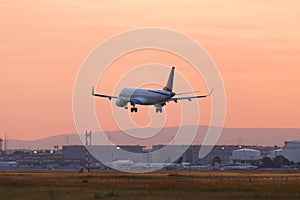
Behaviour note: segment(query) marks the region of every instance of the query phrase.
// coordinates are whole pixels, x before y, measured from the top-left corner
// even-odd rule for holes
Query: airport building
[[[117,147],[112,145],[94,145],[92,146],[88,146],[87,148],[89,152],[88,155],[88,159],[91,166],[98,166],[102,163],[111,163],[117,160],[130,160],[134,162],[138,162],[140,160],[133,154],[127,152],[138,153],[143,153],[143,146],[135,145],[131,146],[127,145],[122,145]],[[68,146],[63,146],[62,151],[62,158],[64,161],[65,165],[71,166],[75,166],[84,165],[86,161],[86,147],[83,145],[72,145]],[[94,157],[94,155],[97,156],[99,157]]]
[[[87,147],[88,155],[84,145],[70,145],[68,146],[63,146],[61,150],[55,148],[52,150],[16,150],[11,153],[4,154],[0,157],[0,161],[4,161],[3,167],[8,162],[17,162],[19,168],[52,168],[73,169],[85,166],[87,159],[90,167],[105,168],[113,164],[123,165],[133,163],[137,168],[141,167],[145,167],[144,164],[162,164],[173,163],[171,166],[179,167],[184,165],[190,168],[199,167],[209,168],[209,166],[221,166],[228,164],[252,164],[258,162],[263,157],[272,155],[272,151],[278,150],[278,147],[249,146],[235,145],[219,145],[213,146],[189,145],[153,145],[151,149],[147,149],[143,146],[137,145],[123,145],[119,146],[107,145],[91,145]],[[300,154],[299,156],[300,148],[299,141],[286,142],[284,149],[286,158],[299,163]],[[209,153],[199,158],[199,151],[205,149],[210,149]]]
[[[210,146],[206,146],[206,148],[212,148],[210,152],[205,156],[201,158],[199,158],[199,152],[202,147],[201,145],[192,145],[188,147],[186,145],[185,148],[187,149],[182,156],[180,157],[179,161],[189,163],[192,165],[199,165],[212,164],[215,162],[221,163],[223,164],[230,163],[233,151],[243,149],[251,149],[259,151],[261,157],[267,157],[270,155],[270,151],[272,151],[278,149],[280,149],[276,146],[272,147],[256,146],[231,145],[217,145],[209,147]],[[161,148],[165,146],[163,145],[154,145],[152,151],[156,151],[156,150]],[[176,149],[175,145],[174,150]]]
[[[231,155],[230,160],[233,164],[244,165],[257,165],[258,163],[262,158],[261,154],[259,150],[251,149],[240,149],[238,150],[234,150],[232,153],[232,157]]]
[[[292,161],[296,163],[300,163],[300,140],[296,140],[292,141],[286,141],[281,153],[282,157],[283,156],[290,161]]]
[[[269,157],[273,159],[277,157],[278,156],[282,156],[282,149],[278,149],[270,151],[270,153]]]
[[[16,167],[23,168],[28,168],[32,169],[37,168],[41,169],[50,168],[54,168],[63,162],[61,158],[61,151],[45,150],[10,150],[9,152],[5,154],[0,158],[1,160],[0,168],[11,168],[7,166],[11,166],[12,168]]]
[[[210,164],[214,162],[214,160],[218,160],[218,158],[221,162],[222,163],[229,163],[230,161],[230,156],[232,155],[232,151],[242,148],[242,146],[238,145],[217,145],[212,148],[212,149],[208,154],[208,155],[201,159],[199,161],[200,164]]]
[[[185,147],[187,149],[179,159],[178,161],[180,162],[184,162],[189,163],[192,165],[199,165],[212,164],[216,161],[218,161],[223,164],[230,163],[231,163],[231,159],[233,152],[233,151],[237,150],[246,149],[251,149],[259,151],[261,157],[267,157],[270,155],[270,151],[272,151],[278,149],[280,149],[276,146],[272,147],[256,146],[231,145],[224,145],[206,146],[206,148],[212,148],[211,150],[205,157],[199,158],[199,152],[202,147],[201,145],[182,146],[178,146],[176,145],[172,148],[176,149]],[[154,145],[152,151],[156,151],[156,150],[161,148],[165,146],[163,145]]]

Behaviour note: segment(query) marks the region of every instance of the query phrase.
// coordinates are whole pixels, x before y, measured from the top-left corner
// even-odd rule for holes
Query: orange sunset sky
[[[175,30],[192,38],[204,47],[218,67],[224,81],[227,98],[227,113],[224,127],[248,127],[299,128],[300,110],[300,1],[233,1],[229,0],[195,1],[96,1],[71,0],[25,1],[4,0],[0,2],[0,89],[1,95],[0,102],[0,138],[6,132],[10,138],[25,139],[35,139],[65,133],[76,133],[72,112],[72,99],[73,85],[80,66],[91,50],[107,38],[120,32],[140,27],[161,27]],[[123,59],[124,65],[139,64],[151,62],[150,57],[131,63],[130,57]],[[174,63],[176,59],[166,55],[161,61],[165,64],[180,66],[180,61]],[[106,130],[115,130],[113,123],[107,121],[105,126]],[[103,100],[97,100],[96,105],[108,104],[110,107],[110,102]],[[159,53],[151,53],[155,62],[159,62]],[[208,117],[204,117],[202,125],[209,124]],[[108,88],[102,90],[106,93],[112,92]],[[122,58],[117,62],[122,66]],[[209,112],[203,107],[204,113]],[[173,115],[174,121],[179,120]],[[163,79],[162,84],[167,80]]]

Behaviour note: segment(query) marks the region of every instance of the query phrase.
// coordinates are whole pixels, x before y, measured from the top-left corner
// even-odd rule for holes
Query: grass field
[[[79,174],[69,171],[12,171],[0,171],[0,200],[13,199],[28,199],[32,200],[39,199],[43,200],[52,199],[64,199],[68,200],[81,199],[89,200],[106,199],[201,199],[220,199],[224,200],[243,199],[300,199],[300,171],[286,172],[239,171],[160,171],[152,173],[142,174],[132,174],[109,170],[107,171],[94,171],[88,174]]]

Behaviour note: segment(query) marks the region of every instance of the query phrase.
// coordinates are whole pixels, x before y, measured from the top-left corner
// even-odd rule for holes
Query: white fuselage
[[[175,94],[173,92],[164,90],[159,90],[144,88],[126,88],[122,89],[119,95],[121,97],[133,99],[135,104],[146,105],[157,105],[165,103],[168,99],[172,98]],[[123,107],[127,105],[128,101],[120,99],[116,100],[116,105],[120,107]]]
[[[204,98],[211,95],[211,91],[208,95],[203,95],[179,97],[173,97],[176,95],[173,91],[173,83],[175,67],[172,67],[169,76],[168,80],[165,86],[161,89],[136,88],[123,88],[120,93],[119,96],[115,96],[97,93],[94,92],[94,87],[92,87],[92,95],[98,97],[104,98],[108,98],[109,100],[116,99],[115,106],[123,107],[128,110],[128,104],[129,102],[131,107],[129,112],[137,112],[138,108],[137,109],[136,105],[154,105],[157,113],[163,111],[162,107],[166,105],[167,102],[173,101],[176,103],[181,100],[187,100],[191,101],[191,99]],[[185,92],[177,95],[187,94],[192,92]]]

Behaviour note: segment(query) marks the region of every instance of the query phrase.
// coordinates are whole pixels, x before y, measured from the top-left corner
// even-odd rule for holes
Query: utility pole
[[[7,148],[7,136],[5,131],[4,142],[4,151],[6,154]]]
[[[66,144],[68,147],[69,143],[69,136],[67,134],[66,139]]]
[[[242,140],[240,136],[239,138],[239,149],[243,148],[242,147]]]
[[[3,141],[0,137],[0,152],[2,152],[2,147]]]

